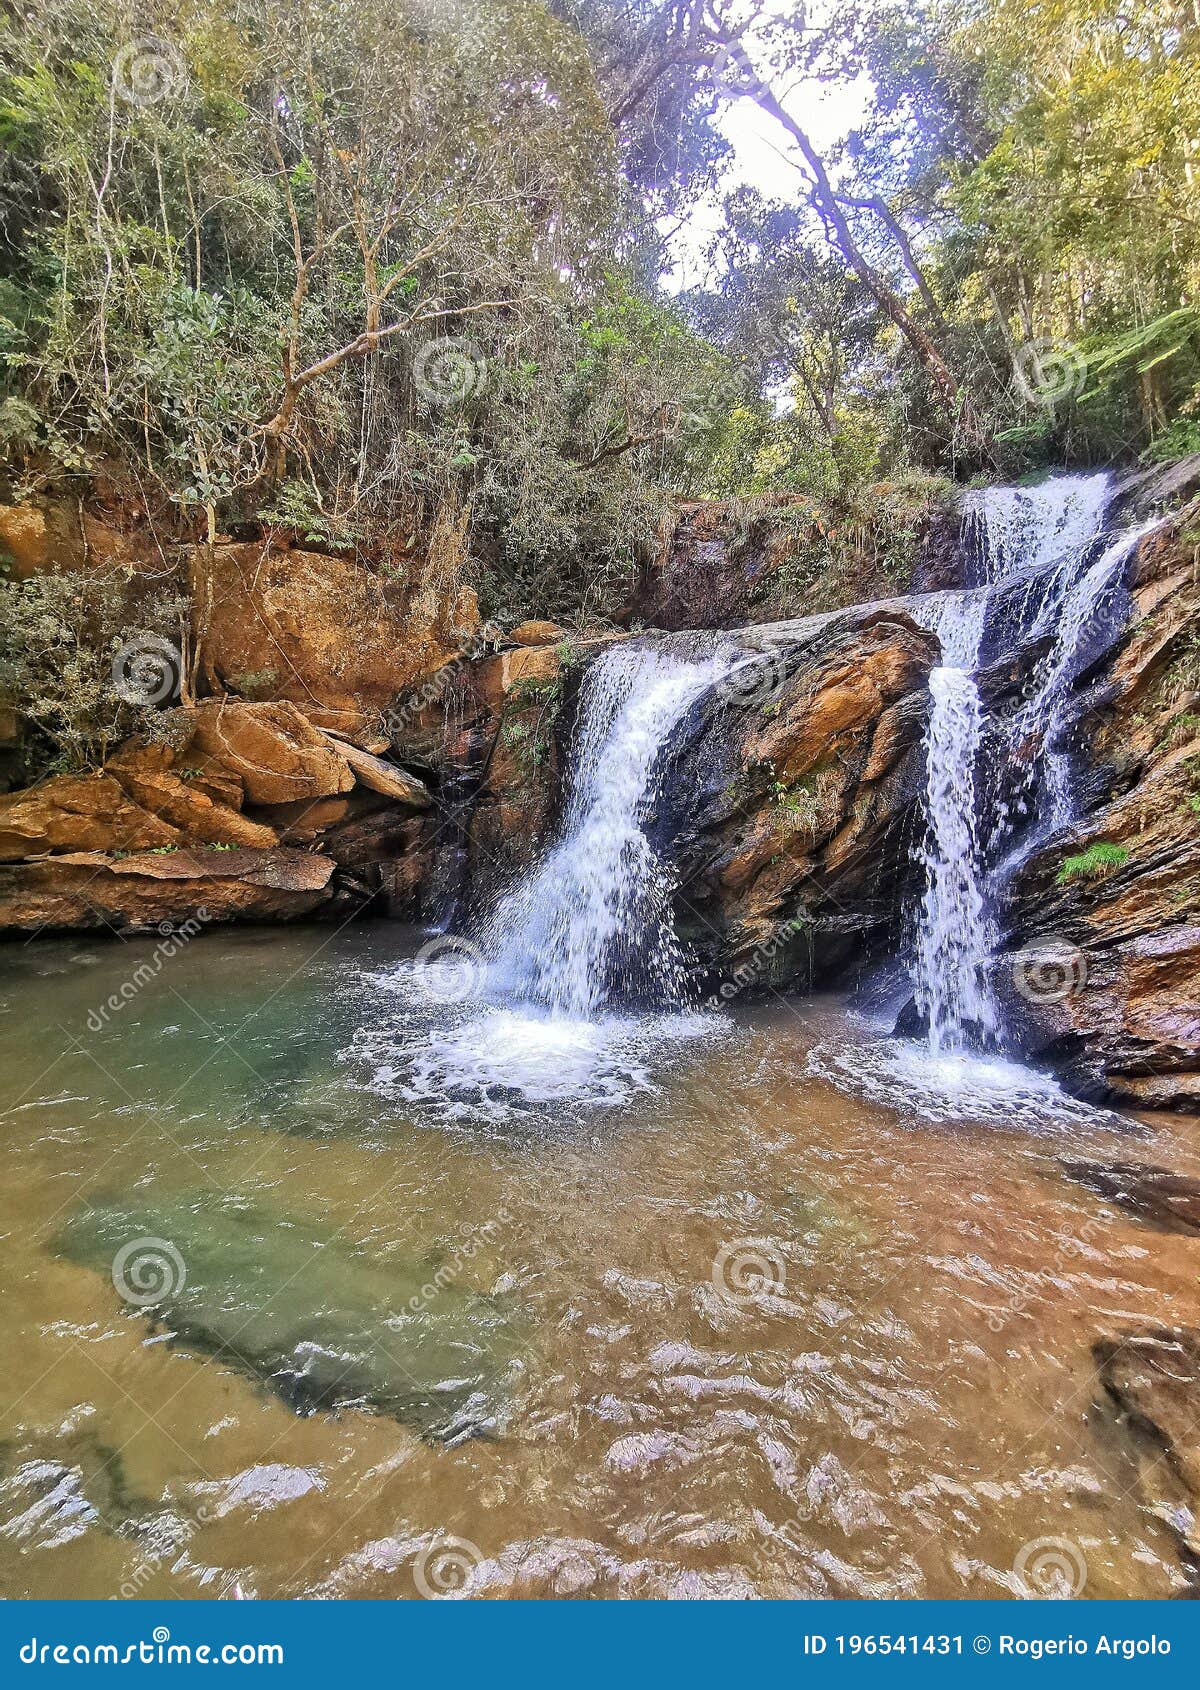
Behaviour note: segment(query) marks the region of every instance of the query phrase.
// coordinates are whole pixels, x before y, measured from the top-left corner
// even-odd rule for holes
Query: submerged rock
[[[1200,1181],[1168,1170],[1144,1165],[1119,1163],[1105,1164],[1063,1159],[1061,1165],[1068,1176],[1127,1212],[1161,1230],[1186,1234],[1200,1233]]]
[[[432,1440],[455,1440],[496,1430],[504,1414],[506,1370],[515,1359],[518,1336],[511,1313],[500,1301],[457,1284],[464,1263],[374,1262],[331,1232],[263,1204],[215,1198],[207,1193],[183,1193],[159,1209],[101,1202],[69,1221],[57,1243],[66,1258],[112,1276],[116,1289],[134,1308],[182,1342],[254,1377],[301,1413],[365,1404],[395,1417]]]
[[[1200,1503],[1200,1332],[1189,1329],[1161,1328],[1100,1339],[1093,1346],[1098,1378],[1108,1398],[1119,1409],[1138,1464],[1139,1486],[1151,1511],[1166,1522],[1179,1538],[1192,1576],[1200,1567],[1200,1529],[1196,1521]]]

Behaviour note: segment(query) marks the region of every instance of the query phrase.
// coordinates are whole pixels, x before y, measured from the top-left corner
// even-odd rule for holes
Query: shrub
[[[1094,844],[1082,853],[1065,858],[1056,876],[1057,884],[1064,885],[1078,879],[1102,879],[1110,870],[1121,867],[1129,860],[1130,852],[1126,847],[1110,842],[1102,841]]]
[[[157,588],[147,594],[126,578],[47,574],[20,582],[0,581],[0,699],[14,710],[26,729],[24,753],[26,778],[97,767],[117,744],[138,731],[160,738],[173,732],[170,707],[178,698],[183,597],[175,588]]]

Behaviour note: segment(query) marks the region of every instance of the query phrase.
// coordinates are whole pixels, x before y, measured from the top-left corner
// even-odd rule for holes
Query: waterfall
[[[1045,837],[1074,821],[1076,811],[1071,788],[1069,749],[1065,742],[1070,726],[1069,708],[1071,685],[1082,655],[1086,653],[1090,634],[1123,579],[1124,567],[1140,540],[1159,524],[1152,518],[1120,534],[1085,571],[1068,584],[1056,609],[1054,642],[1044,663],[1034,695],[1016,720],[1016,736],[1033,731],[1041,725],[1044,731],[1047,812],[1043,831]],[[1040,615],[1035,633],[1045,628],[1046,618]]]
[[[1107,474],[1056,477],[1032,489],[996,488],[970,493],[964,504],[965,529],[978,588],[930,596],[917,614],[942,642],[942,663],[930,676],[931,709],[927,743],[927,841],[923,852],[926,886],[918,917],[912,972],[916,1002],[927,1024],[930,1050],[936,1055],[993,1043],[997,1018],[987,980],[988,961],[995,944],[993,909],[1000,885],[1039,845],[1075,818],[1071,753],[1073,683],[1093,656],[1096,631],[1122,582],[1125,564],[1152,522],[1122,532],[1094,558],[1111,492]],[[1033,667],[1027,700],[1008,721],[990,723],[1009,789],[996,793],[996,819],[987,840],[981,839],[980,749],[987,726],[976,678],[990,603],[998,589],[1014,585],[1004,646],[1012,656],[1033,640],[1050,639],[1047,649]],[[1013,849],[1013,834],[1033,810],[1036,823]]]
[[[930,1046],[935,1053],[959,1047],[968,1026],[991,1030],[995,1018],[984,970],[990,947],[983,892],[976,814],[975,765],[984,717],[974,676],[986,608],[985,596],[977,592],[947,595],[929,618],[941,638],[944,662],[930,674],[931,711],[927,751],[929,839],[923,856],[927,884],[918,927],[915,973],[917,1003],[928,1024]]]
[[[729,661],[716,657],[694,663],[648,648],[622,646],[604,654],[590,668],[584,682],[572,788],[560,842],[501,904],[487,925],[483,943],[505,995],[541,1004],[558,1014],[588,1021],[610,1002],[633,994],[663,1005],[679,1004],[684,994],[685,958],[674,928],[671,905],[674,883],[670,865],[660,857],[646,832],[664,772],[666,743],[693,703],[728,670]]]

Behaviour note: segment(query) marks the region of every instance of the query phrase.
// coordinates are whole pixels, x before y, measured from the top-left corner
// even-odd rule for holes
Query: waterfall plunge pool
[[[1164,1597],[1184,1583],[1173,1533],[1139,1498],[1137,1461],[1103,1405],[1090,1346],[1120,1325],[1199,1324],[1193,1240],[1151,1230],[1068,1177],[1063,1161],[1142,1161],[1200,1176],[1194,1121],[1156,1117],[1135,1141],[1101,1115],[1045,1120],[1031,1133],[1018,1109],[986,1126],[924,1120],[894,1093],[852,1098],[813,1070],[813,1055],[871,1040],[836,1000],[737,1002],[673,1043],[626,1017],[644,1080],[604,1109],[543,1102],[488,1124],[410,1099],[376,1075],[384,1041],[398,1065],[419,1059],[433,1034],[488,1018],[482,1001],[444,1003],[396,964],[425,937],[381,926],[206,932],[97,1030],[89,1018],[153,953],[153,943],[52,939],[3,951],[0,1028],[9,1224],[0,1243],[7,1390],[0,1395],[0,1586],[7,1595],[189,1597],[413,1597],[447,1534],[469,1544],[469,1592],[480,1596],[1017,1595],[1022,1547],[1051,1536],[1080,1546],[1090,1596]],[[174,1300],[158,1306],[114,1267],[118,1239],[158,1248]],[[496,1049],[513,1029],[497,1009]]]

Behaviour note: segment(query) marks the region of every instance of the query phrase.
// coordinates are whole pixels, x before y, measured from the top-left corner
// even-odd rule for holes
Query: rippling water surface
[[[1021,1549],[1046,1536],[1070,1540],[1087,1563],[1086,1595],[1158,1597],[1183,1585],[1171,1531],[1144,1506],[1129,1448],[1101,1403],[1090,1351],[1097,1337],[1165,1321],[1200,1325],[1200,1241],[1153,1232],[1065,1177],[1059,1159],[1139,1160],[1198,1174],[1194,1121],[1106,1117],[1023,1075],[930,1073],[914,1048],[885,1044],[834,1001],[808,1001],[576,1024],[488,1003],[486,985],[405,964],[419,937],[379,927],[212,932],[194,940],[106,1016],[102,1005],[154,955],[154,941],[44,940],[0,952],[0,1063],[5,1175],[0,1301],[5,1375],[0,1394],[0,1591],[7,1596],[414,1597],[462,1582],[477,1596],[982,1596],[1018,1594]]]

